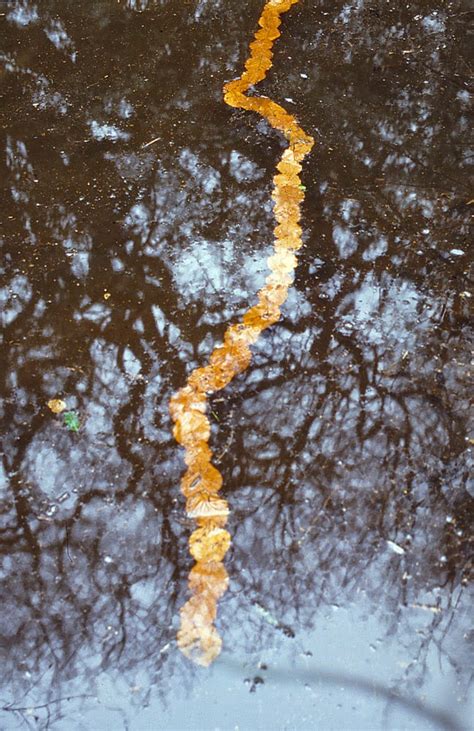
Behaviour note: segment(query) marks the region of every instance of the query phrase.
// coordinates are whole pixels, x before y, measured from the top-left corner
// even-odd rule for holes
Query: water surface
[[[192,666],[175,646],[179,609],[187,599],[188,539],[194,524],[186,519],[179,486],[184,467],[182,451],[173,439],[168,399],[221,340],[227,324],[242,316],[264,282],[272,246],[272,176],[285,143],[261,119],[223,104],[222,83],[240,74],[262,5],[261,1],[178,0],[63,3],[20,0],[0,4],[1,242],[2,246],[3,406],[1,493],[1,632],[3,640],[2,729],[79,729],[416,729],[469,728],[473,625],[469,613],[473,440],[469,409],[472,378],[470,189],[468,7],[465,2],[353,3],[302,0],[284,18],[272,68],[258,89],[294,112],[317,144],[305,163],[304,248],[282,319],[255,343],[251,367],[211,400],[212,442],[230,510],[231,549],[225,560],[231,586],[219,605],[218,625],[225,649],[209,670]],[[72,431],[46,404],[59,397],[80,420],[79,432]]]

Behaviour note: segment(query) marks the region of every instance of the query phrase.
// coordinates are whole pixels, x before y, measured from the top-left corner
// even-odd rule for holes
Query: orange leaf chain
[[[198,523],[189,540],[190,553],[196,562],[189,575],[190,598],[180,610],[180,628],[177,636],[178,646],[185,655],[198,664],[208,666],[220,653],[222,641],[215,626],[218,599],[226,592],[229,579],[223,561],[231,542],[231,536],[225,528],[229,512],[227,501],[218,495],[223,482],[221,474],[211,463],[212,453],[209,446],[210,422],[206,414],[208,396],[224,388],[236,376],[247,368],[251,360],[250,346],[257,340],[261,332],[280,320],[280,306],[285,302],[297,263],[295,252],[301,247],[300,206],[305,194],[300,179],[301,163],[313,146],[314,140],[301,129],[293,115],[269,98],[245,95],[249,88],[264,79],[272,64],[272,47],[280,32],[281,15],[299,0],[268,0],[258,21],[259,28],[250,47],[250,54],[241,77],[224,85],[224,100],[228,105],[259,113],[274,128],[283,134],[289,143],[277,166],[272,195],[277,226],[274,231],[274,252],[267,262],[271,273],[267,276],[265,285],[258,293],[258,302],[245,313],[241,321],[228,327],[224,335],[224,344],[214,349],[206,366],[195,369],[188,378],[186,385],[174,394],[170,401],[170,411],[174,424],[173,434],[177,442],[184,447],[187,470],[182,479],[181,490],[186,499],[186,514]]]

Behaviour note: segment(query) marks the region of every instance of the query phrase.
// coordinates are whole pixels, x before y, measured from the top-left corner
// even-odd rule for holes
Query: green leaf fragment
[[[80,421],[78,415],[72,411],[68,411],[63,414],[64,422],[65,426],[71,431],[78,432],[80,428]]]

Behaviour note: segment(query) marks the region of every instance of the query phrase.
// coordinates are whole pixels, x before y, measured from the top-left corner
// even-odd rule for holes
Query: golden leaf
[[[267,37],[262,28],[263,36],[259,36],[257,35],[254,41],[250,43],[250,47],[252,55],[256,58],[264,58],[265,56],[270,59],[272,58],[271,50],[273,43],[273,41]],[[271,67],[271,61],[270,64]]]
[[[212,366],[206,366],[208,367],[196,369],[191,375],[188,380],[191,385],[205,393],[211,393],[221,389],[229,382],[223,373]]]
[[[222,477],[219,471],[209,462],[202,459],[202,461],[197,461],[185,474],[182,480],[181,489],[183,493],[186,497],[190,497],[201,492],[206,493],[217,494],[222,485]]]
[[[258,328],[253,328],[247,327],[242,323],[237,323],[239,324],[229,326],[225,333],[224,338],[225,343],[231,345],[238,344],[242,347],[247,347],[258,339],[260,333]]]
[[[224,499],[216,497],[214,494],[201,491],[199,493],[189,497],[186,503],[186,510],[188,518],[207,518],[219,516],[227,516],[229,513],[228,503]]]
[[[184,444],[192,444],[200,440],[207,441],[210,435],[210,424],[206,415],[194,410],[191,410],[181,415],[176,421],[173,433],[177,442]]]
[[[199,463],[203,465],[209,463],[212,456],[212,453],[206,441],[201,441],[197,440],[194,444],[187,447],[184,457],[184,461],[189,467],[196,466],[197,470]]]
[[[222,561],[230,546],[231,536],[225,529],[212,525],[199,528],[192,533],[189,542],[191,554],[196,561]]]
[[[256,83],[264,78],[268,69],[270,68],[272,64],[270,58],[261,57],[255,56],[257,57],[252,57],[245,63],[245,67],[253,81],[253,83]]]
[[[196,563],[191,570],[188,582],[190,590],[195,594],[200,594],[209,593],[216,600],[222,596],[228,588],[229,578],[223,563],[214,561],[205,563],[201,562]]]
[[[182,608],[180,612],[181,625],[177,635],[178,646],[185,656],[197,664],[205,667],[209,666],[221,651],[222,641],[213,623],[213,618],[202,611],[204,603],[200,597],[192,597]]]
[[[47,405],[51,411],[55,414],[59,414],[67,408],[66,404],[63,400],[59,399],[52,399],[47,402]]]
[[[286,273],[293,272],[296,266],[297,261],[296,257],[292,252],[284,251],[279,251],[279,252],[270,257],[267,262],[270,269],[275,273]]]
[[[217,516],[210,518],[196,518],[196,522],[198,527],[202,528],[206,528],[208,530],[215,528],[222,528],[226,526],[227,520],[227,516]]]
[[[268,286],[261,290],[258,296],[259,300],[266,309],[268,311],[272,311],[278,309],[285,301],[287,297],[288,289],[286,286],[276,285],[278,286]]]
[[[269,49],[271,49],[274,40],[279,37],[280,33],[276,25],[266,24],[257,31],[255,35],[255,39],[259,41],[269,41],[270,43]],[[251,42],[250,46],[251,50],[253,48],[253,44]]]

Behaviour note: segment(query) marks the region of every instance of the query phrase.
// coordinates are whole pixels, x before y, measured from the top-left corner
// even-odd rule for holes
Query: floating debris
[[[47,404],[48,408],[55,414],[59,414],[64,411],[67,407],[66,403],[63,400],[59,399],[52,399],[47,402]]]
[[[387,540],[386,543],[389,548],[395,553],[399,555],[401,555],[405,554],[405,549],[396,543],[390,540]]]
[[[272,614],[256,601],[252,605],[256,612],[258,614],[268,623],[275,627],[279,627],[280,623]]]

